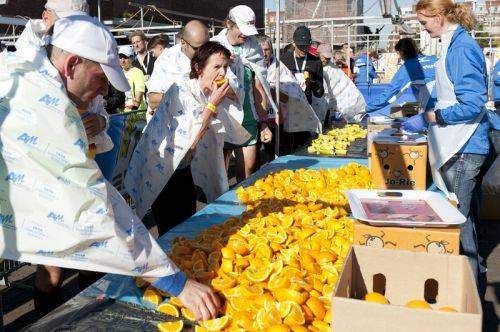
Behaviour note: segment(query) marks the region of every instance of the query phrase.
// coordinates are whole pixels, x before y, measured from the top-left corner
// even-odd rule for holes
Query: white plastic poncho
[[[125,188],[135,202],[137,214],[142,218],[151,206],[190,149],[201,128],[201,115],[208,101],[201,91],[197,79],[175,82],[166,92],[160,104],[153,117],[146,127],[132,157],[125,180]],[[228,189],[228,181],[223,158],[223,145],[224,141],[236,144],[242,144],[248,140],[250,135],[231,114],[238,112],[238,104],[226,98],[219,106],[217,118],[212,121],[195,149],[191,167],[194,183],[202,188],[209,202],[214,200]]]
[[[343,118],[350,122],[352,121],[359,122],[365,112],[366,104],[362,95],[356,86],[342,70],[329,63],[328,65],[323,67],[325,94],[324,98],[326,99],[328,109],[337,109]]]
[[[280,93],[285,93],[289,98],[287,102],[281,105],[285,107],[284,126],[284,130],[287,132],[302,132],[307,131],[320,133],[322,129],[322,125],[316,114],[309,103],[305,94],[292,73],[284,64],[280,62]],[[275,58],[267,69],[268,73],[267,78],[269,84],[272,88],[276,88],[276,62]]]
[[[191,70],[189,58],[181,51],[181,44],[177,44],[172,47],[165,50],[162,53],[155,62],[154,68],[151,76],[146,83],[148,92],[160,93],[164,94],[170,87],[173,83],[185,80],[189,80],[189,74]]]
[[[46,74],[32,62],[28,62],[12,53],[1,53],[0,58],[0,106],[1,122],[0,133],[2,162],[0,188],[0,253],[3,258],[33,263],[119,274],[158,277],[172,274],[178,271],[113,186],[104,179],[95,161],[88,158],[88,143],[80,115],[66,94],[61,83]]]
[[[278,111],[277,107],[273,100],[267,78],[267,69],[265,68],[262,50],[259,43],[255,37],[249,36],[241,47],[239,53],[235,55],[234,60],[230,65],[230,70],[236,75],[238,82],[244,82],[244,68],[245,66],[249,68],[254,72],[256,77],[262,85],[269,102],[274,112],[277,113]],[[219,34],[210,39],[213,41],[217,41],[227,48],[233,54],[233,47],[229,42],[227,38],[227,29],[223,29]],[[253,93],[249,94],[250,102],[254,116],[257,120],[258,116],[255,109]],[[240,88],[237,92],[242,106],[244,99],[244,87],[241,83]]]
[[[46,45],[47,39],[45,35],[46,29],[44,22],[38,19],[39,20],[29,20],[26,25],[25,28],[15,44],[16,50],[16,55],[21,57],[30,62],[33,62],[42,67],[47,72],[52,72],[47,69],[52,66],[49,60],[47,59],[44,47]],[[98,96],[91,101],[87,112],[98,114],[106,119],[106,128],[94,137],[89,139],[89,143],[95,144],[97,154],[110,151],[113,147],[113,143],[106,131],[107,131],[109,124],[109,116],[104,107],[104,100],[102,96]],[[58,79],[60,78],[52,77]]]

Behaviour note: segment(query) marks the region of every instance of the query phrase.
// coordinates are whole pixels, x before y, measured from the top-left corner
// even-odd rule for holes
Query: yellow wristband
[[[211,103],[207,103],[205,107],[206,108],[210,110],[211,112],[212,110],[212,113],[216,114],[217,106],[215,104]]]

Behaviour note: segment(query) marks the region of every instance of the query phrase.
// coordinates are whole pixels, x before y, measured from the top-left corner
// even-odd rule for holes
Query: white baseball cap
[[[123,45],[118,48],[118,54],[122,54],[128,57],[131,57],[134,53],[133,47],[130,45]]]
[[[57,20],[54,25],[53,34],[50,39],[50,44],[68,52],[100,64],[106,76],[112,85],[118,90],[124,92],[130,90],[129,84],[119,63],[119,59],[117,51],[117,44],[113,36],[103,24],[96,18],[88,16],[72,16]]]
[[[255,14],[253,10],[249,7],[245,5],[238,5],[230,10],[228,17],[232,21],[237,25],[243,35],[248,36],[252,36],[259,34],[255,26]]]
[[[86,0],[47,0],[45,7],[48,10],[55,12],[58,18],[63,18],[71,16],[82,15],[89,15],[89,8],[88,4]]]

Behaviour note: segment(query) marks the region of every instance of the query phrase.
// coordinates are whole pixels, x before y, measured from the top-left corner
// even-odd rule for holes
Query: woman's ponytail
[[[459,24],[465,28],[469,31],[473,30],[477,26],[477,21],[475,16],[472,12],[469,6],[464,3],[455,3],[453,12],[450,15],[449,20]]]
[[[431,16],[435,16],[441,14],[445,16],[448,21],[452,23],[456,23],[461,25],[465,28],[470,31],[476,27],[477,21],[471,10],[470,6],[465,3],[454,3],[453,0],[419,0],[416,6],[417,12],[425,9],[426,15]]]

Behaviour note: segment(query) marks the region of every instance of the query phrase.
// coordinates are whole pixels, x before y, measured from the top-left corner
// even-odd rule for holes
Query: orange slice
[[[173,305],[169,303],[163,303],[159,305],[156,310],[165,314],[177,317],[179,317],[179,311],[176,306]]]
[[[177,321],[175,322],[163,322],[158,324],[157,327],[160,332],[178,332],[182,331],[183,327],[183,321]]]

